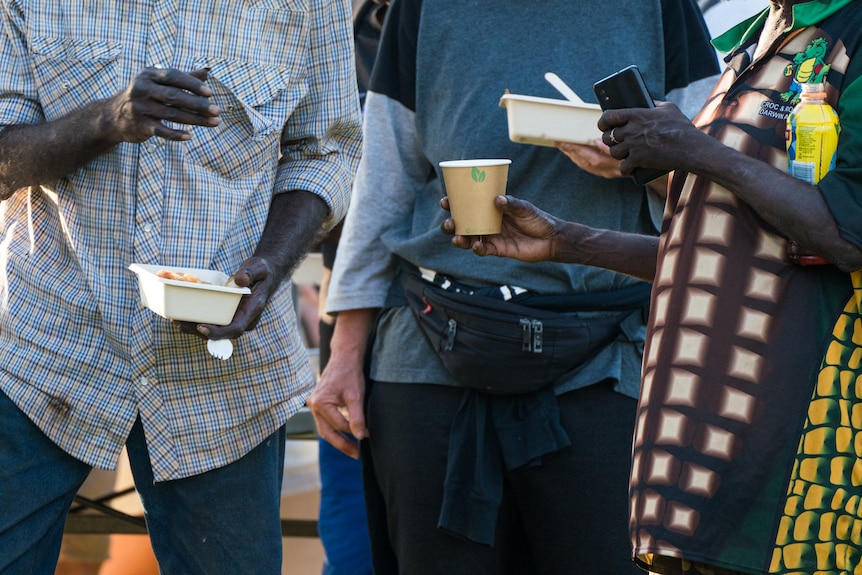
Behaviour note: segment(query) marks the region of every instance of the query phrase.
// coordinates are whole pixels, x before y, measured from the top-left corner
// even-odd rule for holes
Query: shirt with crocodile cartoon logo
[[[787,241],[729,190],[700,176],[675,173],[664,216],[643,368],[643,380],[634,445],[630,495],[631,533],[636,561],[652,572],[667,573],[681,558],[739,572],[797,574],[862,572],[862,307],[862,272],[846,273],[831,265],[799,266],[787,257]],[[757,60],[752,59],[767,12],[748,19],[713,42],[728,53],[726,69],[694,124],[725,144],[786,172],[785,119],[798,100],[802,82],[825,82],[828,102],[836,109],[842,126],[834,168],[818,185],[844,239],[862,247],[862,102],[861,57],[856,57],[862,35],[862,2],[844,0],[805,2],[794,6],[794,21],[774,50]]]

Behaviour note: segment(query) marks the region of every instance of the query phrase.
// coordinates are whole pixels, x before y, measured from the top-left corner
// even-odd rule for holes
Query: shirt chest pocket
[[[287,71],[282,68],[228,60],[204,59],[196,61],[195,68],[210,68],[207,84],[214,93],[210,100],[220,108],[220,124],[214,128],[188,126],[192,138],[184,144],[185,160],[231,180],[252,175],[262,170],[274,170],[279,158],[281,131],[293,106],[288,88],[290,83]]]
[[[74,38],[54,38],[36,37],[31,44],[35,75],[42,105],[47,120],[53,120],[85,105],[90,102],[112,96],[120,90],[118,62],[122,51],[120,44],[104,40],[93,40]]]
[[[251,9],[262,10],[309,12],[309,0],[244,0],[244,4]]]

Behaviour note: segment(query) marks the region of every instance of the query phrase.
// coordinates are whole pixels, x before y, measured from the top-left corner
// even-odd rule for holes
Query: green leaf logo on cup
[[[456,234],[463,235],[492,235],[501,232],[502,214],[493,201],[496,196],[506,194],[508,171],[511,159],[469,159],[440,162],[447,196],[452,218],[455,222]]]

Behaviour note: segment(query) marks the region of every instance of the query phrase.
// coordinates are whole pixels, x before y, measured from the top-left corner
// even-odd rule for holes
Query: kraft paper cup
[[[493,202],[496,195],[505,195],[510,159],[471,159],[439,162],[442,170],[452,218],[456,228],[455,233],[459,235],[491,235],[501,233],[502,214]]]

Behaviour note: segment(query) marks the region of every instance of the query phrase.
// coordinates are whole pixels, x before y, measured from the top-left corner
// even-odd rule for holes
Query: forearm
[[[21,125],[11,126],[0,132],[0,200],[8,198],[16,190],[23,187],[45,183],[67,175],[119,143],[111,129],[108,100],[101,100],[88,105],[54,121],[31,125]]]
[[[337,354],[345,359],[361,363],[364,359],[367,349],[368,339],[372,329],[379,310],[375,308],[347,310],[338,313],[335,324],[335,328],[331,339],[330,346],[333,355]]]
[[[696,156],[701,160],[689,167],[691,171],[707,178],[726,188],[747,204],[782,235],[797,242],[806,250],[827,258],[845,271],[851,271],[862,267],[862,251],[852,244],[841,238],[834,218],[818,188],[753,158],[740,153],[713,140],[709,148]]]
[[[659,237],[597,229],[574,223],[566,223],[560,228],[553,250],[553,261],[593,266],[628,275],[646,281],[652,282],[655,275]]]
[[[259,241],[254,255],[265,259],[271,264],[278,284],[291,273],[314,245],[323,237],[323,224],[329,212],[326,202],[314,193],[299,190],[281,193],[274,196],[268,215],[266,225]]]

